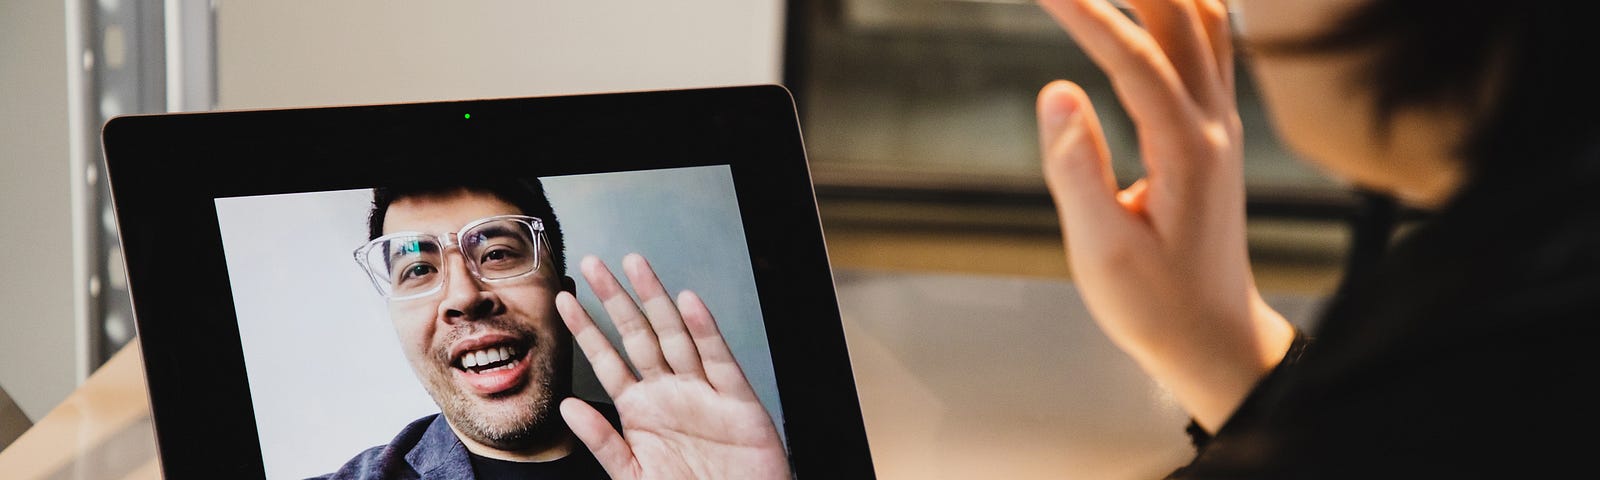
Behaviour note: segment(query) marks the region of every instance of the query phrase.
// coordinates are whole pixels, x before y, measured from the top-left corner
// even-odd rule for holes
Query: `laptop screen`
[[[475,334],[479,330],[520,332],[560,326],[516,311],[551,312],[554,306],[518,307],[515,302],[552,302],[551,297],[517,298],[522,291],[491,280],[452,284],[499,291],[500,302],[511,304],[510,312],[452,323],[434,312],[454,292],[440,291],[407,299],[388,299],[361,258],[351,253],[369,242],[375,189],[350,190],[219,198],[216,205],[267,478],[303,478],[334,472],[362,451],[389,443],[407,424],[456,407],[446,417],[492,416],[494,406],[455,401],[451,396],[488,397],[500,392],[479,392],[464,378],[473,375],[464,367],[437,369],[428,348],[448,338]],[[578,259],[590,255],[619,268],[625,255],[636,253],[645,257],[668,290],[692,289],[713,312],[730,348],[781,434],[783,422],[762,316],[729,167],[705,166],[539,178],[555,220],[540,219],[546,232],[558,223],[560,240],[566,271],[540,278],[574,277],[579,301],[620,349],[620,337],[578,270]],[[580,351],[566,348],[559,372],[527,367],[528,390],[570,384],[570,395],[604,406],[611,401]],[[547,345],[530,339],[525,346],[508,339],[508,353],[538,364]],[[429,200],[450,209],[450,196],[407,196],[414,201],[390,204],[392,210]],[[526,420],[547,428],[566,428],[552,408],[545,417]],[[448,374],[438,386],[428,385],[429,377],[442,369]],[[407,356],[406,346],[420,343],[423,355]],[[533,393],[528,396],[540,400],[568,392]],[[411,326],[419,321],[440,324],[432,329]],[[454,218],[475,217],[472,210],[464,210]],[[399,262],[388,257],[370,263]]]

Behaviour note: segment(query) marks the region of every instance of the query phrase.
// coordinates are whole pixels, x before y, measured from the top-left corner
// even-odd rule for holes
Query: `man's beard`
[[[559,399],[553,399],[550,375],[541,378],[537,376],[516,397],[528,398],[526,402],[512,405],[520,410],[494,412],[494,415],[487,415],[462,392],[454,392],[449,401],[450,405],[441,402],[441,410],[460,433],[482,444],[502,450],[517,451],[551,443],[567,431],[565,423],[554,414],[554,406]]]
[[[520,451],[553,444],[567,435],[568,428],[555,410],[560,401],[570,395],[571,349],[570,339],[565,330],[542,336],[525,327],[508,323],[503,325],[474,325],[455,331],[429,356],[434,363],[426,380],[429,392],[445,417],[458,432],[481,444],[501,450]],[[529,370],[529,381],[521,387],[489,398],[494,404],[484,404],[485,399],[464,390],[454,380],[455,368],[449,365],[448,347],[455,339],[484,329],[505,332],[522,339],[531,340],[526,358]]]

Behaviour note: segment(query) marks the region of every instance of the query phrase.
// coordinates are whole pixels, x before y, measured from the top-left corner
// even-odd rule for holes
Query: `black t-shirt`
[[[529,480],[606,480],[610,478],[586,446],[575,440],[575,444],[572,453],[560,459],[546,462],[521,462],[501,460],[482,456],[468,452],[476,480],[497,480],[506,479]],[[621,432],[621,422],[618,414],[613,405],[602,402],[589,402],[594,408],[611,423],[612,427]]]
[[[610,478],[597,461],[583,445],[578,444],[571,455],[556,460],[545,462],[518,462],[495,459],[474,454],[470,454],[471,463],[477,480],[497,480],[506,479],[529,480],[602,480]]]

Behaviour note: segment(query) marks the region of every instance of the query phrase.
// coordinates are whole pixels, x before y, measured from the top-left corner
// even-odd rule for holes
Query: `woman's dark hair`
[[[441,195],[464,190],[492,195],[518,208],[525,215],[542,219],[546,237],[550,242],[552,260],[558,272],[566,272],[563,236],[560,225],[540,180],[534,179],[496,179],[464,182],[454,181],[422,181],[387,185],[375,188],[368,221],[369,240],[382,236],[383,224],[390,204],[401,197]]]
[[[1596,143],[1600,114],[1600,75],[1586,65],[1600,43],[1587,2],[1455,0],[1370,0],[1346,12],[1345,17],[1330,30],[1301,39],[1269,39],[1246,47],[1259,54],[1310,54],[1372,49],[1376,54],[1362,70],[1354,72],[1351,80],[1374,86],[1379,128],[1386,128],[1396,111],[1409,107],[1444,108],[1475,116],[1476,120],[1457,149],[1473,177],[1508,174],[1525,178],[1528,173],[1544,177],[1589,171],[1599,167],[1586,150]]]

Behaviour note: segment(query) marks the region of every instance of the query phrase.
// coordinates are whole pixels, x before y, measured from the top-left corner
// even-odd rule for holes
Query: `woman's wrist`
[[[1278,312],[1258,299],[1253,301],[1247,322],[1234,322],[1233,325],[1249,325],[1245,330],[1205,340],[1190,339],[1185,353],[1170,351],[1166,354],[1140,359],[1148,373],[1169,389],[1179,403],[1202,428],[1213,432],[1227,420],[1262,379],[1281,363],[1296,338],[1296,329]],[[1209,330],[1214,333],[1228,329]]]

